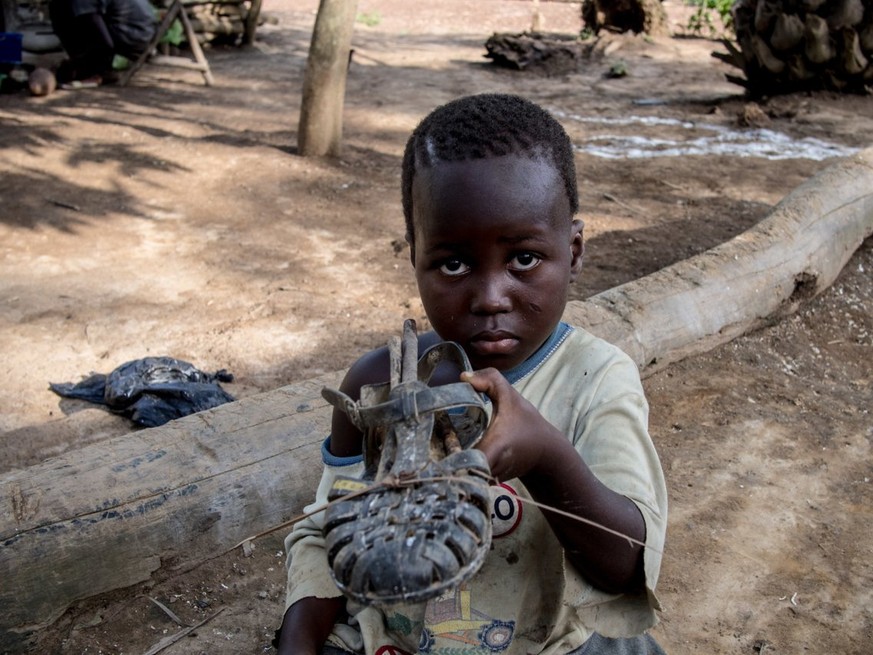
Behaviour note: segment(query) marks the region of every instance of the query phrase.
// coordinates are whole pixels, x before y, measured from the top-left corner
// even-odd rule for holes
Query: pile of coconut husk
[[[745,87],[752,96],[817,89],[827,89],[849,92],[866,92],[873,83],[873,3],[869,0],[736,0],[732,11],[739,49],[729,42],[725,42],[730,54],[712,53],[744,71],[745,77],[728,75],[728,79]]]

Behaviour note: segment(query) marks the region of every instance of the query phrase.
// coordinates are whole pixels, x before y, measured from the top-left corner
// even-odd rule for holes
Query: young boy
[[[486,454],[493,476],[502,482],[492,488],[493,545],[480,571],[468,582],[430,602],[379,609],[348,604],[330,579],[321,531],[321,514],[296,525],[286,541],[289,559],[287,607],[278,648],[282,655],[348,652],[375,655],[426,653],[433,655],[477,654],[662,653],[645,631],[655,623],[655,589],[666,528],[666,491],[659,461],[647,431],[647,407],[635,364],[615,347],[561,321],[570,283],[580,274],[583,252],[582,221],[574,220],[578,199],[572,144],[561,126],[543,109],[517,96],[487,94],[463,98],[436,109],[413,131],[404,155],[402,182],[403,204],[412,261],[422,302],[434,331],[419,337],[422,350],[442,340],[458,342],[467,354],[475,372],[460,376],[490,400],[491,422],[477,447]],[[334,411],[331,434],[323,446],[325,471],[315,502],[322,503],[335,475],[361,475],[362,436],[342,411]],[[362,385],[388,381],[388,354],[384,347],[365,355],[348,371],[340,390],[357,399]],[[646,548],[591,525],[517,500],[524,497],[589,520],[646,544]]]

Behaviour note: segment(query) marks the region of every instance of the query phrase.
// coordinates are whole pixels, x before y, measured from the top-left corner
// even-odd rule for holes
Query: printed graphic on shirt
[[[448,591],[428,602],[425,613],[425,626],[422,630],[418,650],[420,655],[488,655],[500,653],[508,649],[512,642],[516,624],[514,620],[496,618],[477,610],[474,595],[475,584],[466,584]],[[492,506],[492,537],[497,538],[508,536],[517,529],[522,519],[523,507],[514,488],[506,483],[490,487]],[[396,612],[386,618],[389,629],[397,633],[409,636],[413,629],[412,620]],[[376,655],[408,655],[398,647],[385,645],[376,650]]]
[[[458,588],[447,592],[428,603],[425,618],[426,627],[423,631],[419,646],[419,653],[430,655],[453,655],[463,653],[499,653],[507,649],[511,643],[515,625],[515,621],[504,621],[490,617],[474,609],[471,592],[465,584]]]
[[[489,488],[492,501],[492,538],[499,538],[511,534],[518,526],[522,517],[522,506],[517,496],[517,492],[509,484],[501,483]]]

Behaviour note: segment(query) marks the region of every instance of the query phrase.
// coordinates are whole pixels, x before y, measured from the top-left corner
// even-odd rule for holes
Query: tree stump
[[[739,50],[726,42],[730,54],[712,54],[742,70],[745,77],[727,75],[729,80],[745,87],[751,97],[807,90],[827,89],[843,92],[868,92],[873,79],[873,3],[860,0],[804,0],[737,0],[732,9]]]
[[[669,33],[666,13],[661,5],[660,0],[583,0],[581,11],[584,25],[596,34],[603,29],[610,31],[622,33],[630,31],[636,33],[644,33],[654,36],[665,36]]]

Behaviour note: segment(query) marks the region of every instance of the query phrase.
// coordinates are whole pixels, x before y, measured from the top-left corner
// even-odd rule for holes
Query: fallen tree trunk
[[[338,373],[229,404],[155,428],[89,446],[29,468],[0,475],[0,650],[20,648],[30,632],[49,625],[77,600],[195,566],[226,551],[245,538],[289,520],[310,500],[320,473],[320,444],[329,430],[330,406],[319,396],[323,385],[338,386]],[[777,315],[794,311],[798,303],[829,286],[859,244],[873,232],[873,148],[823,171],[787,196],[767,219],[754,228],[711,251],[567,307],[565,318],[621,346],[646,371],[728,340]]]
[[[606,291],[581,303],[570,303],[564,315],[569,323],[583,326],[622,348],[648,373],[691,354],[703,352],[785,314],[794,313],[799,303],[816,295],[831,284],[857,247],[873,232],[873,147],[826,169],[790,193],[763,222],[718,247],[634,281]]]
[[[148,580],[161,568],[164,574],[189,569],[224,552],[253,533],[280,524],[300,511],[321,475],[320,443],[329,432],[330,406],[319,395],[324,385],[338,386],[339,375],[330,375],[224,405],[221,412],[207,411],[180,419],[158,428],[133,433],[88,446],[32,467],[0,475],[0,652],[22,648],[29,633],[51,624],[76,600]]]

